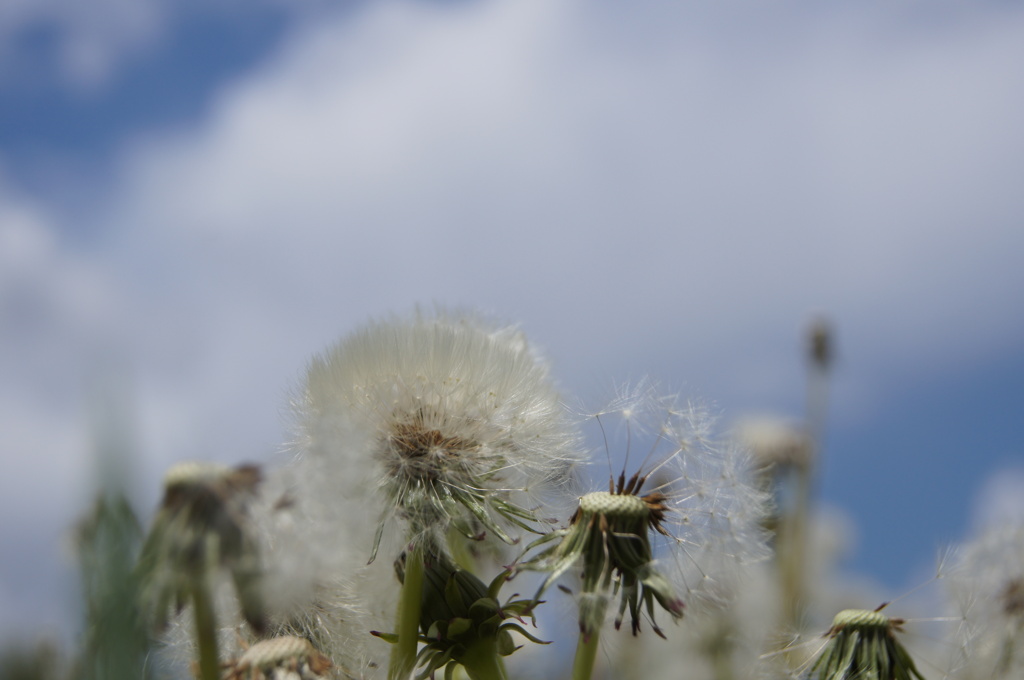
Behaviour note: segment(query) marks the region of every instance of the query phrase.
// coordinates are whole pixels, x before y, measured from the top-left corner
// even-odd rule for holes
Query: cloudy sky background
[[[72,594],[60,541],[98,478],[93,451],[112,419],[135,454],[128,474],[146,511],[156,502],[162,469],[180,458],[275,461],[286,437],[286,400],[309,356],[371,317],[434,303],[472,307],[520,324],[549,357],[566,394],[599,405],[618,383],[650,375],[672,390],[715,402],[725,425],[764,411],[799,417],[803,408],[802,332],[815,314],[830,318],[839,339],[820,497],[849,514],[857,531],[845,566],[898,590],[920,577],[940,547],[1001,514],[1020,512],[1024,475],[1024,227],[1024,8],[1003,2],[697,4],[514,0],[490,2],[171,2],[167,0],[7,0],[0,11],[0,634],[66,626]]]

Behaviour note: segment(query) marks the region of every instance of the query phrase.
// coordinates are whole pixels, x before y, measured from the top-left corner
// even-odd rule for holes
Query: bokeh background
[[[926,577],[937,552],[996,516],[1022,512],[1024,486],[1024,7],[1002,1],[698,3],[555,0],[321,2],[314,0],[3,0],[0,14],[0,636],[74,630],[74,582],[66,548],[68,529],[103,477],[94,450],[112,446],[132,453],[118,465],[146,513],[157,502],[162,470],[178,459],[282,461],[288,436],[287,402],[309,357],[369,318],[435,304],[477,308],[520,325],[547,354],[567,396],[598,407],[622,383],[650,375],[667,389],[714,403],[725,430],[739,419],[771,412],[798,420],[804,412],[804,330],[814,317],[828,318],[838,337],[819,499],[849,518],[845,570],[897,591]]]

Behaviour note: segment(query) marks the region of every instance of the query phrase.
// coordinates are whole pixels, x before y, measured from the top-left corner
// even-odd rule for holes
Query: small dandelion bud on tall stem
[[[835,337],[830,324],[820,317],[812,322],[807,332],[807,360],[808,366],[806,408],[807,453],[805,463],[794,468],[792,508],[782,517],[778,527],[776,542],[784,618],[785,625],[796,626],[806,605],[805,585],[811,510],[814,499],[817,467],[822,450],[828,399],[828,380],[835,358]]]

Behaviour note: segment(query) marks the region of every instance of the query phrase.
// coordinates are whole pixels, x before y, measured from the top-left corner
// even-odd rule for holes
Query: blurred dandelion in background
[[[950,580],[951,592],[965,621],[962,632],[963,658],[964,667],[957,676],[968,680],[1024,678],[1024,524],[1013,522],[992,526],[961,548],[960,560],[954,567]]]

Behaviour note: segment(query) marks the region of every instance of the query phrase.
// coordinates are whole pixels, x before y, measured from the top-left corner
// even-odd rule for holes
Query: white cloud
[[[1024,468],[1017,466],[998,469],[989,477],[975,498],[973,517],[975,534],[980,534],[985,530],[999,527],[1008,524],[1024,524]]]
[[[1019,176],[1023,98],[1007,87],[1022,63],[1022,16],[981,11],[971,22],[905,26],[879,9],[867,9],[852,28],[835,17],[787,15],[760,29],[753,47],[750,32],[723,12],[632,8],[627,16],[574,3],[483,3],[454,8],[389,2],[372,5],[357,17],[320,22],[296,33],[279,61],[226,93],[203,128],[140,148],[127,164],[133,181],[120,222],[141,225],[132,247],[190,251],[191,274],[242,277],[294,305],[291,318],[303,325],[345,291],[348,319],[413,298],[463,299],[527,314],[567,348],[587,337],[587,359],[624,367],[624,346],[670,360],[672,352],[717,353],[726,350],[752,358],[740,376],[767,358],[755,345],[779,352],[809,311],[823,310],[835,315],[847,346],[867,349],[878,364],[926,371],[960,353],[1005,349],[1024,329],[998,302],[1024,282],[1012,259],[1024,240],[1013,219],[1023,205],[1009,177]]]
[[[90,383],[99,377],[96,364],[106,358],[120,327],[117,291],[104,271],[86,259],[69,252],[46,212],[0,187],[0,430],[0,459],[4,473],[0,477],[0,530],[5,548],[0,567],[6,604],[0,616],[0,630],[29,638],[35,626],[44,624],[56,629],[68,629],[58,597],[67,593],[55,591],[53,581],[60,570],[56,539],[68,529],[74,509],[80,506],[94,475],[91,458],[93,437],[85,407]]]

